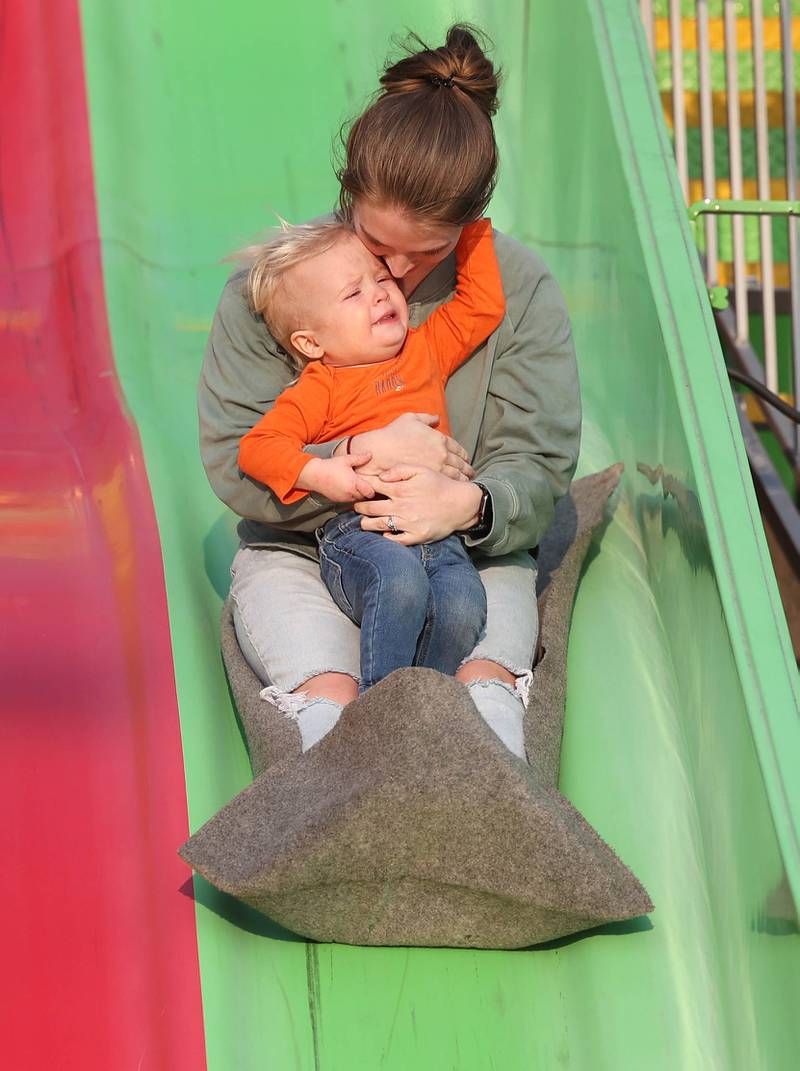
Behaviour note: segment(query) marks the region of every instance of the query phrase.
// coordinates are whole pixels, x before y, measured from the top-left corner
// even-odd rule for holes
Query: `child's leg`
[[[376,533],[362,531],[359,515],[347,513],[328,523],[319,536],[321,573],[336,603],[353,621],[361,626],[361,691],[372,686],[395,669],[413,664],[419,637],[425,623],[430,596],[430,585],[424,568],[415,552]]]
[[[457,535],[434,543],[424,544],[417,548],[430,583],[431,598],[424,629],[420,637],[415,664],[437,669],[452,676],[465,657],[473,650],[483,630],[486,618],[486,595],[479,576]]]

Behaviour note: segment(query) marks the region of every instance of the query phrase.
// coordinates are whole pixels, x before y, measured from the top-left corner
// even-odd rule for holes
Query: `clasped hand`
[[[412,466],[395,466],[379,476],[365,476],[374,492],[387,497],[356,502],[352,508],[363,516],[362,529],[383,533],[386,538],[408,546],[445,538],[455,531],[466,529],[476,523],[481,491],[477,485],[449,478],[430,469]],[[398,533],[393,535],[389,530],[388,517],[392,517]]]
[[[439,417],[429,414],[404,414],[382,429],[353,436],[349,454],[340,450],[329,460],[312,459],[300,474],[303,483],[334,501],[355,503],[352,508],[363,516],[362,529],[383,533],[388,538],[408,546],[438,540],[476,523],[481,491],[470,479],[474,474],[465,451],[457,441],[434,429]],[[398,533],[393,535],[389,521],[390,516]]]

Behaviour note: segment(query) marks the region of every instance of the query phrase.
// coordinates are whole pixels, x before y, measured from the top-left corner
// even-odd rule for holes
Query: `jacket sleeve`
[[[307,496],[309,491],[297,489],[297,481],[302,470],[309,461],[309,456],[303,452],[305,445],[317,438],[327,417],[330,401],[330,378],[323,366],[313,365],[304,370],[298,382],[281,393],[272,407],[241,440],[239,451],[239,466],[245,474],[270,487],[284,504],[291,504]]]
[[[491,557],[537,546],[554,515],[555,504],[567,491],[576,467],[580,445],[581,409],[577,364],[569,318],[559,287],[539,257],[515,243],[507,279],[508,314],[498,333],[497,349],[490,379],[484,417],[473,463],[479,480],[490,492],[493,510],[493,526],[486,538],[465,540]]]
[[[272,406],[278,396],[298,375],[289,357],[283,354],[261,319],[250,311],[243,291],[244,273],[238,273],[228,281],[217,308],[207,345],[197,394],[201,458],[209,481],[216,495],[240,517],[257,521],[278,529],[310,532],[335,512],[329,503],[310,494],[292,505],[284,505],[267,486],[241,472],[238,463],[239,441]],[[309,447],[308,452],[324,457],[330,456],[337,443]]]
[[[451,300],[439,306],[417,330],[429,344],[436,356],[442,375],[445,379],[469,357],[492,333],[502,321],[505,310],[505,301],[500,271],[494,249],[491,221],[487,218],[464,226],[456,251],[456,290]]]

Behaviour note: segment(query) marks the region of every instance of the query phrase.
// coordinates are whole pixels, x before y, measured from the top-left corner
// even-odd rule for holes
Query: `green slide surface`
[[[117,368],[142,439],[162,541],[192,829],[249,783],[249,768],[218,652],[218,619],[235,545],[235,519],[213,496],[198,460],[195,391],[207,331],[228,270],[220,259],[282,215],[296,222],[331,208],[337,189],[330,161],[333,134],[372,92],[392,35],[410,28],[437,43],[453,17],[470,18],[490,32],[506,74],[497,126],[504,169],[491,211],[495,224],[541,251],[565,292],[575,328],[585,407],[580,476],[622,459],[627,467],[614,517],[590,556],[577,598],[569,651],[569,691],[560,787],[641,879],[657,905],[651,918],[521,952],[366,948],[308,944],[197,882],[197,919],[208,1063],[211,1071],[279,1069],[611,1069],[751,1071],[795,1067],[800,1044],[797,1008],[800,948],[794,904],[800,892],[800,733],[797,677],[716,336],[672,167],[670,148],[633,0],[532,0],[400,1],[392,5],[307,0],[303,6],[254,2],[81,0],[82,21],[106,292]]]

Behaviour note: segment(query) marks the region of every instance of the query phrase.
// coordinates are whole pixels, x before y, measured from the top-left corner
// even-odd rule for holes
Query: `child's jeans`
[[[397,669],[406,666],[425,666],[452,675],[476,644],[486,621],[486,595],[479,576],[457,535],[439,541],[408,547],[362,528],[360,515],[348,511],[329,521],[318,533],[321,575],[336,604],[353,622],[361,626],[361,692]]]

